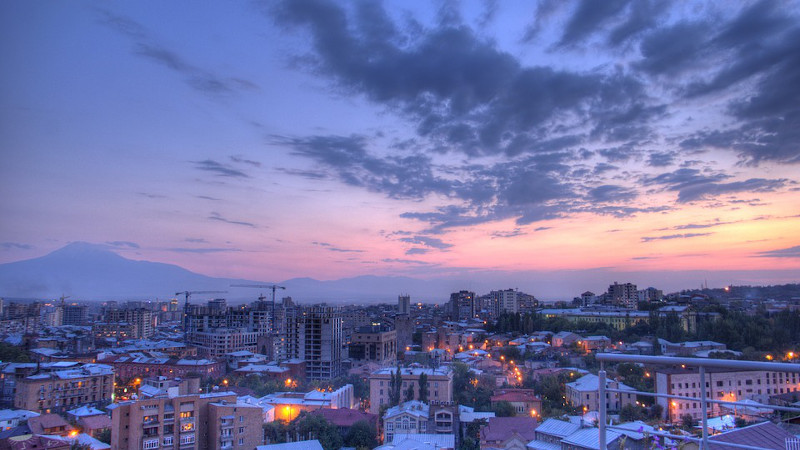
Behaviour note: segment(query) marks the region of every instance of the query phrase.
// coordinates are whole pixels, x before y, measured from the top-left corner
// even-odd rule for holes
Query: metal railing
[[[800,364],[769,362],[658,356],[650,356],[606,353],[597,353],[596,358],[601,365],[598,375],[598,437],[600,450],[607,450],[606,430],[615,428],[607,424],[607,411],[606,392],[612,392],[684,400],[700,401],[701,408],[702,438],[697,438],[659,432],[651,432],[650,434],[679,441],[688,441],[697,443],[701,450],[708,450],[709,446],[708,431],[708,414],[707,407],[708,403],[752,407],[752,403],[708,399],[706,393],[706,368],[738,369],[744,371],[761,371],[791,373],[800,373]],[[606,387],[607,380],[604,362],[623,362],[643,364],[654,366],[666,366],[697,367],[699,374],[699,386],[701,393],[700,398],[693,397],[632,390],[612,389]],[[800,408],[796,408],[773,405],[763,405],[758,408],[791,412],[800,412]],[[758,447],[719,441],[719,445],[730,447],[749,449],[762,449]]]

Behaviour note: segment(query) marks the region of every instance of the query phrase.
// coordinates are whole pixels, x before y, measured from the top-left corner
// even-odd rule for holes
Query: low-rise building
[[[257,400],[261,404],[272,405],[274,408],[274,416],[275,420],[279,420],[290,421],[294,419],[303,411],[313,411],[330,408],[331,409],[344,408],[351,409],[355,408],[354,390],[352,385],[348,384],[336,390],[328,392],[326,391],[311,391],[306,393],[288,392],[279,392],[267,395]]]
[[[528,389],[505,388],[494,391],[491,400],[492,407],[494,407],[500,402],[507,402],[511,404],[515,412],[515,416],[519,416],[536,417],[541,414],[542,402],[541,398],[535,395],[534,390]]]
[[[432,402],[445,403],[452,402],[453,396],[452,388],[453,374],[449,369],[413,368],[399,368],[402,381],[401,392],[405,393],[410,385],[414,387],[414,398],[419,399],[419,381],[422,374],[427,377],[428,400]],[[393,374],[397,373],[397,367],[389,367],[380,369],[372,373],[369,378],[370,390],[370,412],[376,414],[380,411],[381,405],[389,405],[391,379]]]
[[[480,430],[480,442],[481,448],[522,449],[526,448],[526,444],[534,439],[537,422],[534,418],[528,417],[493,417],[488,420],[488,424]]]
[[[392,442],[395,434],[399,433],[406,434],[428,433],[429,405],[418,401],[409,401],[388,409],[383,416],[384,430],[384,442]]]
[[[599,376],[592,374],[588,374],[572,382],[566,384],[566,393],[567,401],[573,406],[580,407],[584,407],[584,412],[598,410],[599,406]],[[620,411],[624,406],[635,404],[636,400],[636,394],[612,392],[606,392],[606,407],[608,411]],[[628,386],[623,383],[606,379],[606,388],[634,391],[632,387]]]

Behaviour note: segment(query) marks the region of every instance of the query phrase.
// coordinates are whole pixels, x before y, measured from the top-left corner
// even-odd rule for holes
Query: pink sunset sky
[[[797,282],[800,265],[800,24],[798,2],[665,2],[642,0],[555,2],[337,2],[304,0],[253,2],[4,2],[0,7],[0,90],[0,214],[0,264],[37,257],[76,241],[104,244],[127,258],[172,263],[206,275],[277,281],[295,277],[332,279],[369,274],[417,277],[479,277],[504,283],[518,275],[519,286],[537,294],[537,286],[525,285],[532,275],[598,273],[609,284],[635,272],[638,283],[674,290],[703,283],[762,284]],[[568,297],[579,293],[566,286],[547,295]]]

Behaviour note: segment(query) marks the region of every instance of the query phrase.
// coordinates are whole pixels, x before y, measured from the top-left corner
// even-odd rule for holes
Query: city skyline
[[[0,15],[4,66],[0,106],[1,180],[5,195],[0,202],[0,264],[38,257],[78,240],[101,244],[127,258],[174,264],[208,276],[274,281],[305,277],[328,280],[368,275],[481,281],[499,288],[516,287],[539,294],[523,283],[553,281],[564,286],[563,297],[581,293],[567,282],[583,278],[600,288],[616,281],[663,288],[757,284],[795,283],[800,265],[800,188],[798,184],[800,101],[800,32],[797,2],[741,2],[734,7],[706,2],[583,2],[343,3],[298,1],[207,4],[150,2],[57,4],[3,3]]]

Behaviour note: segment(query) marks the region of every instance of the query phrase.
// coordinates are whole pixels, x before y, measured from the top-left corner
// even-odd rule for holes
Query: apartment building
[[[214,358],[218,358],[232,352],[243,351],[257,352],[259,339],[272,333],[271,316],[271,310],[262,302],[256,307],[226,307],[224,299],[208,301],[208,306],[190,305],[187,317],[187,326],[186,343],[198,347],[198,353],[202,356]]]
[[[452,402],[453,396],[453,373],[445,368],[438,369],[424,368],[400,368],[402,382],[401,395],[405,395],[409,385],[414,385],[414,398],[419,398],[419,379],[422,374],[426,374],[428,386],[428,398],[430,402],[447,403]],[[397,370],[396,366],[380,369],[372,373],[369,378],[370,388],[370,412],[376,414],[380,411],[381,405],[389,405],[390,383],[392,376]]]
[[[310,380],[328,380],[342,375],[342,359],[343,341],[342,320],[341,309],[334,307],[325,307],[317,306],[305,308],[294,308],[286,310],[285,325],[286,333],[281,339],[285,339],[283,356],[287,359],[300,359],[306,361],[306,377]]]
[[[207,394],[189,394],[173,396],[166,395],[142,400],[118,403],[111,407],[112,428],[111,445],[114,450],[154,450],[158,449],[203,450],[253,450],[259,445],[263,444],[263,421],[262,410],[259,406],[238,402],[235,394],[231,392],[219,392]]]
[[[98,361],[112,366],[118,379],[126,380],[140,376],[163,376],[172,378],[193,375],[216,378],[225,374],[225,362],[220,360],[172,357],[158,352],[137,352],[128,354],[114,355],[100,354]]]
[[[349,358],[354,360],[386,363],[395,361],[398,349],[397,346],[397,334],[395,330],[384,327],[374,325],[359,328],[352,336],[349,348]]]
[[[608,295],[613,305],[630,309],[634,309],[637,307],[638,299],[638,293],[636,284],[628,283],[620,284],[614,281],[614,284],[610,285],[608,289]]]
[[[145,339],[151,337],[155,332],[153,325],[153,312],[144,308],[125,308],[105,307],[102,312],[102,317],[100,321],[93,324],[93,330],[98,337],[109,337],[121,339]]]
[[[599,392],[599,376],[592,374],[588,374],[575,381],[566,384],[566,397],[570,405],[579,407],[583,406],[585,411],[597,411],[600,405]],[[637,395],[633,394],[612,392],[606,392],[606,407],[608,411],[617,412],[621,410],[624,406],[635,404]],[[623,383],[606,379],[606,388],[632,391],[635,389]]]
[[[112,401],[112,396],[114,385],[114,374],[111,366],[103,364],[85,364],[81,366],[41,373],[36,373],[17,379],[15,384],[14,407],[41,413],[61,413],[81,405],[104,406]]]
[[[765,371],[744,371],[732,369],[706,368],[706,397],[711,400],[738,401],[750,399],[767,404],[770,396],[800,391],[800,374]],[[657,393],[686,396],[697,398],[701,397],[699,368],[689,368],[675,367],[655,370],[655,388]],[[668,420],[677,421],[684,415],[689,414],[695,419],[700,419],[702,406],[699,400],[694,401],[662,398],[656,400],[663,408],[664,417]],[[708,416],[713,417],[726,413],[719,404],[709,403],[707,407]],[[732,410],[732,405],[726,410]]]

